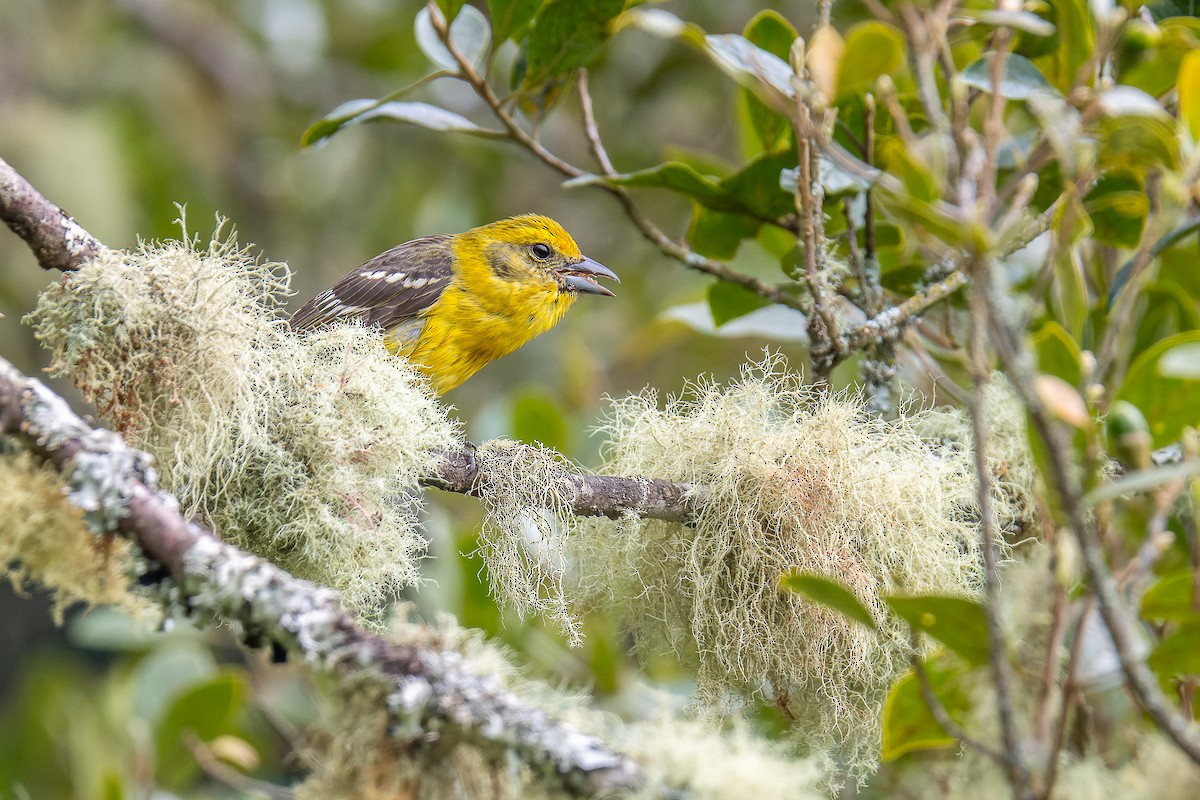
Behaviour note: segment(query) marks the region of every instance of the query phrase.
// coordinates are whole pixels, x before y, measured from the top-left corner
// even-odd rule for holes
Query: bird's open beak
[[[601,277],[613,280],[620,284],[618,276],[611,270],[596,261],[585,257],[582,261],[554,270],[564,279],[564,283],[569,287],[578,292],[596,294],[606,296],[615,296],[612,291],[596,282],[595,277]]]

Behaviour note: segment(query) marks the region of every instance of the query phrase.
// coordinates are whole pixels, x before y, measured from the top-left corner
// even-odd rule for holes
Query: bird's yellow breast
[[[435,392],[443,393],[459,385],[488,363],[512,352],[555,325],[574,302],[575,295],[558,291],[556,285],[526,285],[507,282],[483,281],[478,289],[467,290],[460,280],[455,280],[425,314],[418,333],[401,336],[389,335],[387,339],[389,349],[408,358],[431,379]]]

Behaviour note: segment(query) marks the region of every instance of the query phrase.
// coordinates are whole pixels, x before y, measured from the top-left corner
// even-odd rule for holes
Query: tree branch
[[[205,528],[182,517],[175,497],[157,489],[149,455],[127,446],[118,434],[89,426],[41,382],[26,376],[0,357],[0,432],[17,438],[61,472],[72,489],[70,500],[85,511],[85,518],[96,531],[119,532],[135,542],[149,558],[164,566],[182,589],[191,613],[239,623],[247,636],[278,647],[350,688],[369,684],[384,690],[395,736],[412,745],[418,739],[400,732],[438,731],[464,739],[499,761],[513,753],[537,773],[553,776],[570,795],[587,797],[634,789],[644,781],[638,766],[597,739],[554,719],[503,687],[493,676],[475,674],[458,653],[394,642],[365,631],[341,610],[339,594],[299,579],[271,564],[226,543]]]
[[[68,271],[74,269],[103,249],[101,243],[79,225],[64,211],[44,198],[28,181],[0,158],[0,216],[12,231],[29,245],[43,269]]]
[[[28,243],[45,269],[73,270],[104,246],[42,195],[4,161],[0,158],[0,217]],[[568,477],[562,488],[575,513],[581,516],[603,516],[618,518],[630,513],[654,519],[683,522],[691,517],[697,490],[695,486],[656,479],[575,474]],[[422,480],[425,486],[479,497],[475,489],[481,479],[480,467],[473,457],[474,446],[468,443],[460,450],[447,455],[438,473]],[[25,224],[30,220],[51,220],[50,224]],[[79,249],[74,243],[86,243],[86,249]]]

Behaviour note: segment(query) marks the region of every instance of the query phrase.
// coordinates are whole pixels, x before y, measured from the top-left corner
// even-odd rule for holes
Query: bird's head
[[[518,216],[485,225],[460,234],[455,246],[460,255],[460,263],[484,264],[494,277],[514,285],[556,288],[559,293],[568,295],[589,294],[613,296],[613,292],[595,280],[600,277],[620,282],[616,274],[601,264],[582,255],[577,244],[561,225],[548,217],[530,214]]]

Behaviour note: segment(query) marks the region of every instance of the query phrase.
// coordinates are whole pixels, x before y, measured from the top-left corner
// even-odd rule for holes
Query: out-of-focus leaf
[[[906,596],[892,595],[882,598],[891,610],[907,622],[913,629],[927,633],[973,665],[981,665],[987,663],[990,651],[985,613],[980,602],[959,597],[926,595],[920,596]]]
[[[1176,83],[1179,101],[1179,113],[1181,122],[1189,133],[1193,142],[1200,141],[1200,50],[1194,50],[1184,56],[1181,62]]]
[[[406,123],[436,131],[459,132],[488,137],[504,137],[503,132],[483,128],[459,114],[422,102],[395,101],[382,104],[359,115],[353,122],[385,121]]]
[[[874,630],[878,627],[871,613],[851,591],[836,581],[821,575],[797,572],[791,572],[783,575],[780,580],[781,588],[799,594],[836,611],[854,621]]]
[[[545,0],[488,0],[487,4],[496,42],[502,42],[510,38],[515,41],[521,40],[529,28],[536,14],[543,4]]]
[[[1183,675],[1200,675],[1200,647],[1195,646],[1200,639],[1200,617],[1195,617],[1181,623],[1179,627],[1163,638],[1152,650],[1147,659],[1147,665],[1162,679],[1166,680]]]
[[[722,179],[720,185],[734,201],[744,208],[764,218],[774,219],[795,211],[795,199],[791,189],[786,190],[781,186],[780,175],[783,170],[796,165],[796,155],[792,150],[760,155],[735,172]]]
[[[1200,331],[1190,331],[1175,335],[1157,343],[1140,354],[1130,367],[1114,398],[1131,403],[1144,413],[1149,423],[1154,445],[1160,447],[1175,441],[1186,427],[1200,425],[1200,381],[1164,375],[1160,370],[1162,357],[1178,346],[1200,344]],[[1119,324],[1114,320],[1108,324]]]
[[[1131,249],[1138,246],[1149,210],[1149,202],[1141,182],[1127,175],[1108,175],[1099,179],[1083,200],[1084,208],[1094,225],[1093,238],[1103,243]]]
[[[453,21],[456,17],[464,4],[464,0],[436,0],[436,4],[441,11],[446,20]]]
[[[1096,51],[1096,36],[1094,24],[1087,0],[1056,0],[1050,5],[1057,33],[1058,45],[1054,50],[1050,60],[1053,65],[1052,79],[1055,86],[1065,94],[1070,92],[1080,74],[1082,66],[1091,59]]]
[[[1178,226],[1161,237],[1151,249],[1150,257],[1157,258],[1180,242],[1200,230],[1200,215]],[[1109,305],[1112,305],[1116,297],[1132,275],[1132,269],[1137,260],[1131,257],[1118,271],[1109,290]]]
[[[718,210],[734,211],[741,210],[739,205],[717,181],[700,173],[689,165],[675,161],[642,170],[612,176],[586,175],[566,181],[563,185],[569,188],[600,183],[619,186],[669,189],[685,195],[711,208]]]
[[[1005,61],[1000,90],[1000,94],[1006,98],[1016,100],[1023,100],[1038,95],[1058,96],[1058,92],[1035,65],[1025,57],[1015,54],[1008,54]],[[992,55],[988,55],[968,65],[960,75],[960,79],[968,85],[993,94],[991,61]]]
[[[707,299],[714,323],[718,328],[726,323],[770,304],[767,299],[737,284],[719,279],[708,287]]]
[[[1004,27],[1041,37],[1052,36],[1056,30],[1054,24],[1028,11],[1006,11],[988,10],[971,13],[963,9],[965,13],[972,17],[977,23],[999,27]]]
[[[665,310],[658,318],[664,321],[680,323],[695,331],[720,338],[754,337],[782,341],[807,342],[807,317],[797,310],[780,305],[770,305],[733,320],[718,328],[713,322],[711,310],[705,301],[671,307]]]
[[[1168,116],[1165,111],[1153,97],[1139,88],[1118,85],[1100,93],[1097,97],[1097,101],[1102,111],[1109,116],[1139,115],[1164,118]]]
[[[1163,353],[1159,362],[1159,374],[1165,377],[1193,380],[1200,380],[1200,342],[1189,342],[1176,345]]]
[[[157,727],[155,737],[159,781],[169,787],[177,787],[196,770],[195,761],[186,748],[186,737],[190,735],[201,741],[208,741],[223,733],[229,733],[231,724],[244,705],[246,690],[245,679],[238,673],[226,672],[179,695],[171,705]]]
[[[887,172],[899,178],[912,199],[928,203],[938,201],[939,193],[937,181],[929,167],[898,137],[887,136],[879,138],[876,154],[880,164]]]
[[[1092,505],[1124,495],[1143,493],[1159,487],[1167,483],[1195,476],[1200,472],[1200,461],[1188,461],[1180,463],[1152,467],[1127,473],[1115,480],[1089,492],[1086,497],[1086,503]]]
[[[910,671],[894,683],[889,690],[883,710],[882,761],[891,761],[907,753],[949,747],[957,743],[936,721],[923,698],[919,680],[915,672]],[[971,707],[970,697],[963,683],[968,670],[944,651],[939,651],[922,662],[932,690],[952,720],[961,723],[967,716]]]
[[[543,392],[531,391],[520,394],[512,402],[512,434],[517,440],[525,442],[538,442],[545,446],[562,452],[571,445],[567,423],[563,409],[550,397]]]
[[[450,24],[448,37],[460,54],[477,68],[482,65],[491,43],[491,27],[486,16],[474,6],[464,5]],[[427,58],[439,67],[448,71],[458,73],[459,64],[442,42],[432,24],[429,6],[424,6],[416,16],[414,27],[417,44]]]
[[[787,62],[775,55],[753,44],[740,34],[711,34],[704,37],[705,50],[717,65],[740,84],[752,89],[772,107],[777,107],[794,99],[795,91],[791,84],[793,73]]]
[[[1038,361],[1041,372],[1056,376],[1073,386],[1079,386],[1082,380],[1081,352],[1077,343],[1064,328],[1055,322],[1049,320],[1032,337],[1033,346],[1038,356]]]
[[[786,61],[792,44],[798,35],[789,22],[775,10],[762,10],[752,18],[743,32],[743,36],[754,45]],[[740,88],[744,101],[744,108],[751,128],[758,141],[760,150],[775,151],[787,143],[791,132],[790,123],[783,115],[763,104],[750,89]]]
[[[897,71],[904,64],[905,42],[902,32],[891,25],[877,21],[868,21],[853,26],[847,33],[837,82],[837,97],[841,99],[870,87],[879,76]]]
[[[1196,576],[1192,569],[1165,576],[1149,587],[1141,599],[1141,616],[1149,620],[1162,621],[1182,621],[1196,616],[1200,611],[1196,602],[1200,598],[1195,594]]]
[[[1055,316],[1072,336],[1078,338],[1082,337],[1087,318],[1088,308],[1088,297],[1079,252],[1074,246],[1069,246],[1057,254],[1054,260],[1054,280],[1050,288],[1050,304]]]
[[[833,25],[822,25],[810,36],[805,53],[805,65],[814,88],[828,98],[834,98],[837,94],[839,72],[845,47],[844,41]]]
[[[610,36],[611,23],[625,10],[626,0],[590,0],[586,2],[571,0],[549,0],[537,15],[528,37],[525,51],[527,66],[524,83],[527,88],[538,87],[550,80],[564,78],[576,69],[588,65],[597,58]]]
[[[1076,428],[1083,429],[1090,428],[1093,422],[1083,398],[1073,386],[1057,376],[1043,374],[1036,377],[1034,384],[1034,389],[1042,405],[1056,418]]]
[[[1178,142],[1173,125],[1165,119],[1136,115],[1127,115],[1103,120],[1097,127],[1099,142],[1099,163],[1105,168],[1111,170],[1123,169],[1139,174],[1150,168],[1176,169],[1179,162]]]
[[[876,196],[886,200],[886,205],[881,203],[881,208],[916,237],[933,246],[982,246],[986,240],[986,234],[970,223],[957,217],[952,209],[944,204],[925,202],[905,192],[890,192],[878,191]]]
[[[687,237],[688,243],[693,250],[703,256],[719,260],[729,260],[735,257],[742,241],[756,235],[762,223],[757,219],[742,213],[719,211],[695,203]]]

